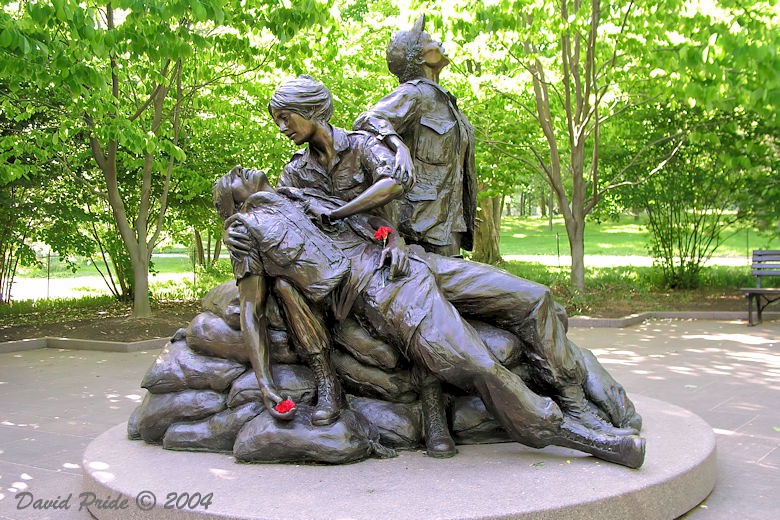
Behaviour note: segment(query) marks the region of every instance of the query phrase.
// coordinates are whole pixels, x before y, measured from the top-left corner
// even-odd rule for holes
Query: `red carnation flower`
[[[284,414],[295,408],[295,404],[291,399],[286,399],[275,406],[274,409],[278,412]]]
[[[381,240],[383,241],[393,232],[392,228],[391,228],[387,226],[382,226],[377,229],[377,230],[374,235],[374,236],[377,240]]]

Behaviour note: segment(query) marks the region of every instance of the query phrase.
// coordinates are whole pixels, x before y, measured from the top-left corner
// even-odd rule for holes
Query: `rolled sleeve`
[[[367,136],[366,141],[364,146],[365,152],[363,156],[364,163],[363,167],[365,171],[373,172],[373,183],[383,178],[391,178],[406,191],[412,187],[411,178],[402,179],[395,171],[395,153],[384,143],[372,136]]]
[[[240,249],[237,249],[226,243],[230,255],[233,272],[237,282],[251,275],[263,276],[265,273],[259,253],[256,247],[251,247],[248,252]],[[242,235],[246,242],[254,246],[252,239],[247,228],[244,223],[238,220],[234,220],[227,225],[225,233],[226,238],[229,230],[234,235]]]

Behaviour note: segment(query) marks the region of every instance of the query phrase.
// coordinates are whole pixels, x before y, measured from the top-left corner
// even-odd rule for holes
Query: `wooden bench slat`
[[[760,287],[763,278],[772,277],[780,277],[780,250],[753,250],[751,270],[753,275],[756,276],[757,287],[753,288],[744,288],[740,289],[747,298],[748,302],[748,324],[751,325],[757,324],[753,321],[752,306],[754,299],[757,307],[757,322],[761,322],[762,310],[768,305],[775,302],[780,301],[780,288],[769,287],[771,288]]]

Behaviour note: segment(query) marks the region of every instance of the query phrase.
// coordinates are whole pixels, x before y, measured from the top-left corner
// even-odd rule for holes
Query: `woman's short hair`
[[[307,119],[323,122],[328,122],[333,112],[333,105],[332,96],[328,88],[322,83],[307,75],[301,75],[296,78],[286,81],[279,86],[271,97],[268,107],[269,113],[273,110],[288,110],[298,114]]]

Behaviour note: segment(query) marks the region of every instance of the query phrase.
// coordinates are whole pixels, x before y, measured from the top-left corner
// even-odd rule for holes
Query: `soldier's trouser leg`
[[[411,338],[408,353],[412,359],[440,379],[468,391],[475,391],[480,395],[488,409],[516,440],[534,447],[542,447],[549,444],[559,431],[562,420],[562,412],[552,400],[533,393],[523,382],[521,378],[498,363],[474,330],[457,312],[454,307],[445,301],[428,301],[427,314]]]
[[[582,385],[585,377],[581,351],[566,338],[566,328],[549,290],[546,286],[514,276],[500,269],[476,262],[430,255],[426,257],[445,298],[455,306],[462,315],[483,320],[496,325],[517,335],[529,349],[529,359],[534,365],[545,382],[555,388],[561,388],[573,385]]]
[[[443,380],[467,390],[476,390],[489,410],[516,441],[538,448],[553,444],[574,448],[591,454],[602,459],[635,468],[643,464],[645,444],[643,439],[634,435],[617,436],[594,431],[564,416],[552,400],[533,393],[518,376],[499,364],[479,338],[475,330],[462,319],[451,305],[445,302],[432,302],[429,313],[420,324],[412,337],[408,352],[416,361]]]
[[[298,349],[305,357],[316,378],[317,384],[317,404],[312,416],[312,425],[326,425],[335,422],[340,413],[343,402],[340,386],[331,366],[329,352],[331,345],[330,338],[321,314],[309,304],[296,288],[284,280],[276,278],[274,288],[284,311],[291,338]]]
[[[547,287],[512,275],[502,270],[478,263],[429,255],[427,260],[445,297],[465,316],[478,318],[510,331],[519,337],[529,350],[527,356],[536,376],[557,391],[556,399],[565,411],[592,428],[616,434],[630,433],[641,421],[621,387],[610,378],[601,385],[597,375],[607,373],[594,358],[591,363],[586,363],[584,352],[567,338],[565,322],[561,318],[561,308],[555,304]],[[613,402],[604,399],[603,393],[589,392],[590,396],[601,410],[593,409],[586,400],[586,391],[607,385],[612,381],[616,390],[605,397],[624,397]],[[608,422],[597,415],[606,411]],[[589,374],[588,366],[601,368]],[[612,428],[610,422],[619,428]]]

